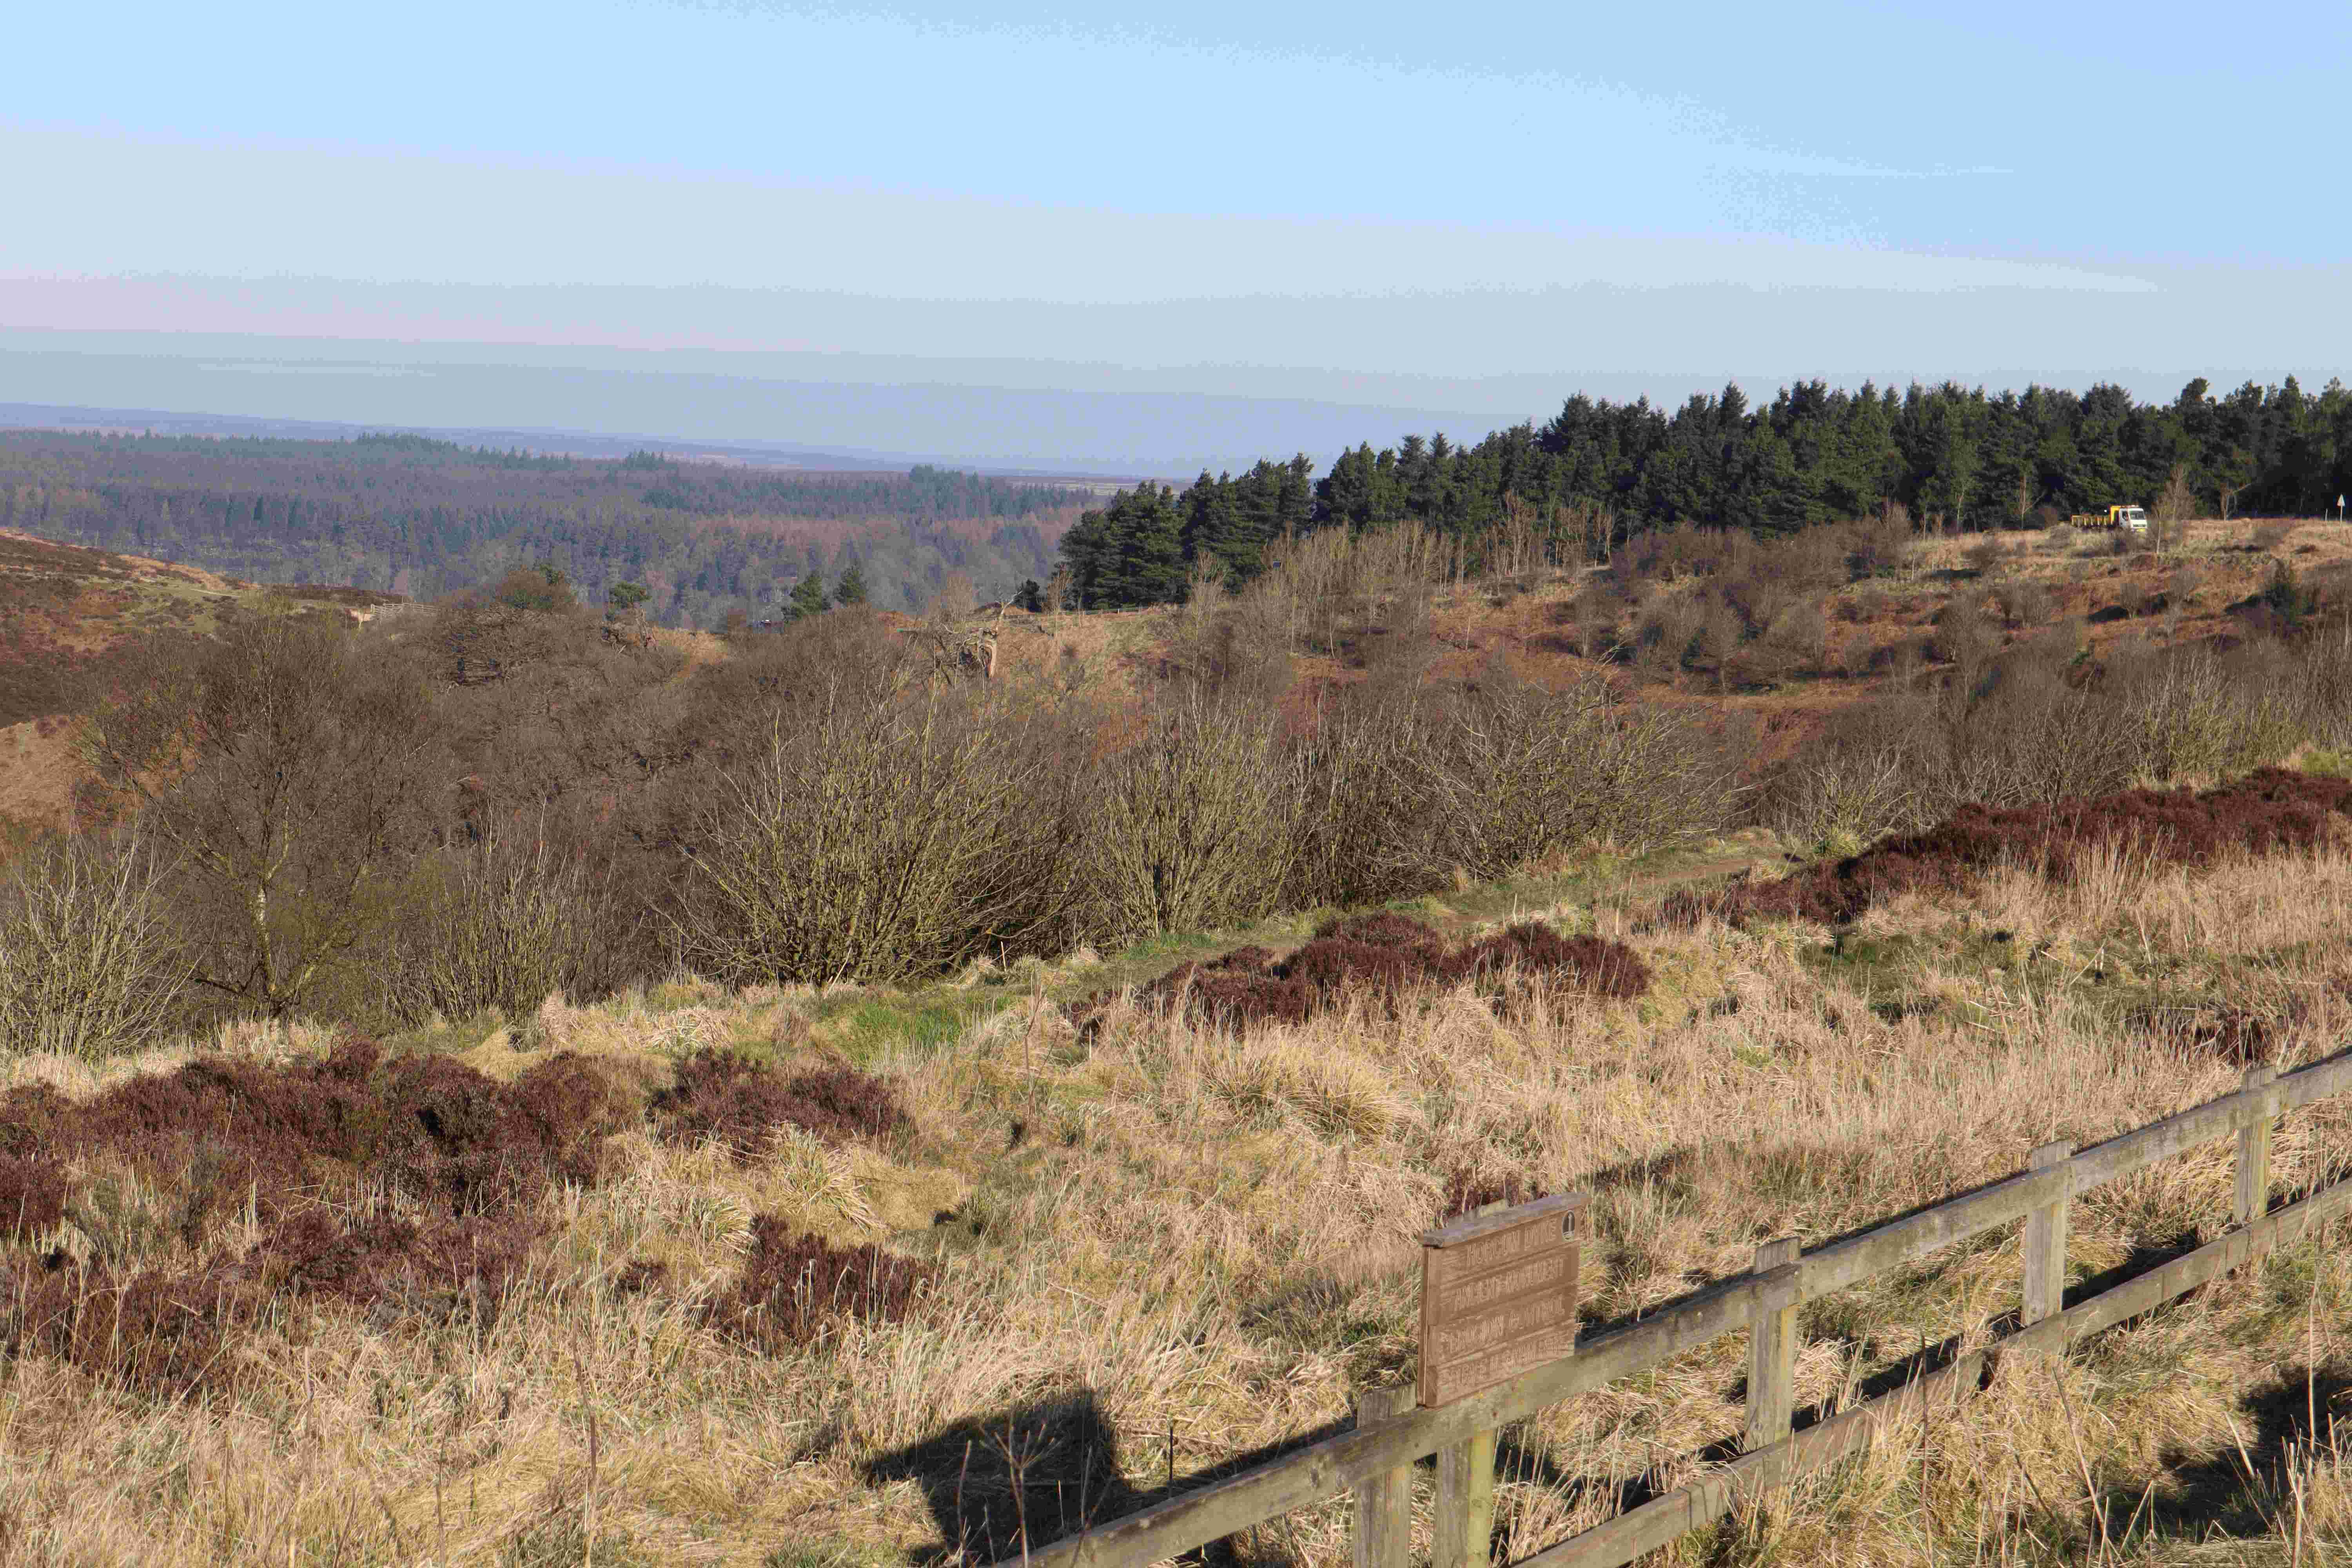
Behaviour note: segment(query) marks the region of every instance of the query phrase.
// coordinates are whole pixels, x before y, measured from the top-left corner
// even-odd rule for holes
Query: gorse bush
[[[0,1052],[53,1052],[88,1059],[144,1047],[178,1021],[189,978],[163,889],[166,868],[145,841],[128,836],[115,841],[80,837],[46,843],[22,856],[0,879]]]

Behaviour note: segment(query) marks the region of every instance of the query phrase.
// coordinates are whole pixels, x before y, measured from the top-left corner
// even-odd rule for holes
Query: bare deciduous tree
[[[430,694],[416,671],[377,644],[362,651],[355,635],[320,617],[269,612],[232,624],[217,640],[167,651],[159,647],[92,716],[86,746],[98,777],[139,814],[177,859],[176,883],[197,982],[239,1005],[279,1017],[299,1006],[328,968],[352,952],[386,912],[400,864],[425,827],[436,778]]]

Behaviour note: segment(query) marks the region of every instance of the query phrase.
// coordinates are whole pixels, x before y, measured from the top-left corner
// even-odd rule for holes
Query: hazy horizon
[[[1467,440],[1528,420],[1540,424],[1571,394],[1673,405],[1735,381],[1758,403],[1799,378],[1847,386],[1954,381],[1990,389],[2120,384],[2143,401],[2168,401],[2191,376],[2207,376],[2219,390],[2312,371],[2291,364],[1963,374],[1810,368],[1790,374],[1682,373],[1433,378],[1245,366],[1194,366],[1157,373],[1037,361],[928,361],[897,357],[397,342],[223,334],[0,330],[0,403],[227,420],[647,439],[681,444],[758,443],[888,463],[938,462],[1010,471],[1184,478],[1303,451],[1323,465],[1345,447],[1438,431]]]
[[[936,1],[607,0],[482,9],[425,0],[393,29],[275,0],[243,0],[226,19],[137,0],[99,36],[82,15],[54,7],[20,22],[24,72],[0,121],[13,211],[0,245],[0,399],[425,426],[545,426],[929,454],[988,466],[1191,472],[1439,427],[1465,437],[1551,413],[1572,392],[1675,401],[1735,379],[1758,397],[1793,379],[2084,386],[2104,380],[2168,400],[2188,378],[2326,381],[2352,362],[2352,215],[2332,197],[2352,12],[2294,2],[2222,24],[2186,2],[2076,6],[1810,4],[1793,15],[1713,3],[1668,14],[1505,5],[1451,30],[1402,5],[1131,7],[1115,18],[1057,0],[1017,0],[982,21]]]

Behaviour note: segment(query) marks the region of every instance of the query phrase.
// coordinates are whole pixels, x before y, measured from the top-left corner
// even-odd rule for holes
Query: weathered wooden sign
[[[1576,1335],[1580,1215],[1588,1201],[1584,1194],[1547,1197],[1509,1207],[1491,1207],[1424,1233],[1419,1403],[1425,1407],[1445,1405],[1506,1381],[1514,1374],[1570,1353]]]

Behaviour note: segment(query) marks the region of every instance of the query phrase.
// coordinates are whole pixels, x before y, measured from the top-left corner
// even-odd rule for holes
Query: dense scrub
[[[1797,725],[1769,770],[1756,762],[1766,721],[1634,691],[1622,670],[1533,679],[1505,641],[1468,635],[1433,598],[1431,536],[1403,528],[1298,541],[1241,594],[1204,578],[1192,605],[1113,669],[1062,647],[984,681],[958,679],[881,616],[845,609],[719,649],[624,646],[580,614],[467,598],[359,631],[274,613],[232,617],[216,637],[155,642],[91,715],[89,816],[137,825],[133,837],[20,859],[0,890],[0,1029],[7,1047],[97,1056],[234,1016],[315,1016],[373,1036],[491,1011],[520,1019],[554,991],[584,1002],[685,967],[740,984],[914,982],[970,967],[1251,922],[1283,910],[1361,907],[1562,866],[1596,849],[1626,855],[1696,843],[1745,820],[1838,854],[1948,820],[1965,804],[2005,810],[2227,778],[2352,735],[2352,640],[2297,598],[2291,635],[2221,651],[2087,644],[2072,626],[2011,635],[1978,609],[1939,619],[1933,635],[1948,661]],[[1770,542],[1691,528],[1650,532],[1526,627],[1530,641],[1592,633],[1595,655],[1681,679],[1700,644],[1753,652],[1798,608],[1903,556],[1909,533],[1895,520],[1806,529]],[[1663,621],[1704,599],[1738,624],[1695,644]]]
[[[2352,729],[2352,636],[2340,625],[2307,628],[2292,640],[2260,639],[2229,650],[2202,646],[2166,650],[2130,639],[2094,655],[2072,627],[2054,627],[2000,648],[1998,637],[1959,648],[1950,668],[1854,703],[1832,716],[1821,733],[1761,780],[1756,815],[1799,841],[1847,854],[1883,834],[1924,832],[1969,804],[1996,807],[2049,805],[2154,786],[2208,785],[2283,762],[2303,745],[2339,746]]]
[[[120,854],[26,859],[0,900],[0,1022],[13,984],[46,973],[114,976],[120,997],[85,986],[74,1006],[99,1015],[56,1047],[92,1055],[225,1015],[320,1016],[372,1034],[488,1012],[522,1017],[552,991],[588,1000],[683,964],[736,984],[904,983],[993,961],[1250,921],[1279,909],[1377,902],[1601,847],[1632,852],[1698,839],[1731,819],[1736,763],[1683,714],[1638,703],[1600,679],[1550,689],[1494,663],[1460,680],[1380,678],[1300,715],[1253,700],[1266,649],[1237,663],[1186,664],[1129,702],[1054,668],[989,683],[953,680],[875,616],[845,611],[749,643],[723,665],[686,679],[676,663],[597,645],[562,615],[515,613],[484,632],[478,605],[458,603],[411,631],[348,633],[317,622],[254,616],[191,648],[162,648],[91,718],[92,809],[138,822],[141,837]],[[22,912],[57,909],[94,917],[50,921],[44,963],[16,961]],[[490,631],[500,640],[495,679],[457,679],[446,632],[474,668]]]

